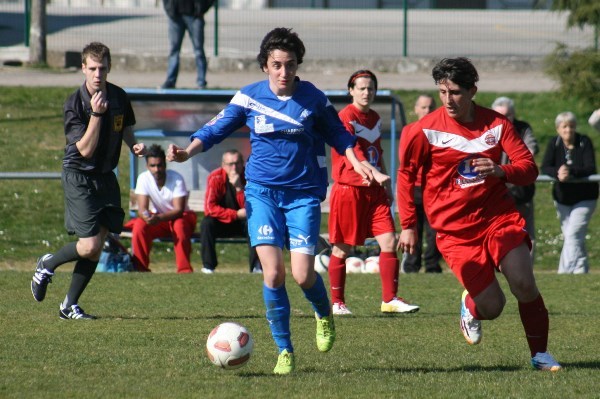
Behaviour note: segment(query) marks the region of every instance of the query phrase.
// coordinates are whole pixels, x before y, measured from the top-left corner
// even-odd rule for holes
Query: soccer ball
[[[366,259],[364,263],[364,266],[362,270],[363,273],[379,273],[379,256],[371,256]]]
[[[249,361],[253,348],[253,339],[245,327],[237,323],[231,322],[225,322],[214,328],[209,335],[206,345],[206,352],[208,357],[213,364],[225,369],[236,369],[242,367]]]
[[[361,258],[357,257],[348,257],[345,262],[346,268],[346,273],[361,273],[363,268],[364,268],[364,262]]]
[[[314,267],[315,271],[316,271],[321,274],[329,272],[328,271],[328,266],[330,261],[330,257],[328,255],[324,254],[317,254],[315,257],[315,262]]]

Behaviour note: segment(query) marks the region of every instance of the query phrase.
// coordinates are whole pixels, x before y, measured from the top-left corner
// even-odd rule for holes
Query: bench
[[[198,190],[191,190],[188,202],[189,208],[198,214],[204,213],[204,191]],[[134,189],[131,189],[129,195],[129,212],[131,218],[137,217],[137,203]],[[232,237],[228,238],[218,238],[217,243],[234,244],[246,244],[248,240],[244,237]],[[123,230],[119,236],[122,239],[131,239],[133,233],[129,230]],[[192,234],[191,241],[193,243],[200,243],[200,232],[196,231]],[[166,236],[155,239],[156,242],[172,242],[172,236]]]

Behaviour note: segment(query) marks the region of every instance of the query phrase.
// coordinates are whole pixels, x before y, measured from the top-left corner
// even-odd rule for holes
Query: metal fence
[[[262,38],[267,31],[278,26],[293,27],[305,43],[312,61],[327,60],[353,60],[376,59],[382,62],[406,57],[431,59],[446,56],[493,57],[507,60],[513,58],[539,58],[549,53],[559,41],[573,48],[591,47],[596,42],[593,29],[566,28],[566,14],[543,10],[461,10],[410,8],[405,12],[401,9],[337,9],[291,8],[237,9],[219,7],[218,12],[213,8],[206,16],[205,48],[209,57],[253,59]],[[85,43],[96,40],[106,43],[116,55],[165,58],[168,52],[167,23],[161,0],[141,0],[118,3],[99,0],[57,1],[47,5],[47,48],[49,52],[79,52]],[[0,48],[24,45],[26,34],[25,0],[13,1],[0,0]],[[183,47],[183,56],[193,54],[188,38]]]

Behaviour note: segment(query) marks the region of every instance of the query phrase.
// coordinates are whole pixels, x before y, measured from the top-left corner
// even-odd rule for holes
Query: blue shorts
[[[283,249],[284,245],[291,251],[307,254],[314,255],[320,231],[321,211],[319,197],[306,192],[297,190],[268,188],[259,184],[250,182],[245,186],[245,204],[248,220],[248,232],[252,246],[265,245],[273,245]]]

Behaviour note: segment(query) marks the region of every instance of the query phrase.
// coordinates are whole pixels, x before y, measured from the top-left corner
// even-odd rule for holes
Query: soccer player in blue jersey
[[[321,216],[320,203],[326,198],[327,175],[325,143],[333,147],[338,153],[346,156],[367,186],[381,177],[375,176],[369,167],[360,162],[365,160],[363,154],[354,154],[355,137],[346,131],[335,110],[325,95],[312,84],[298,79],[296,74],[305,52],[304,45],[296,33],[286,28],[275,28],[264,37],[257,58],[260,68],[267,74],[268,79],[251,84],[238,91],[225,109],[192,136],[190,145],[185,149],[170,144],[167,159],[182,162],[220,142],[233,132],[245,125],[250,128],[251,155],[246,166],[246,207],[251,245],[256,247],[263,269],[263,294],[267,317],[273,338],[279,349],[278,362],[274,369],[274,374],[289,374],[294,370],[295,362],[290,330],[290,305],[285,285],[285,268],[283,258],[283,246],[289,247],[291,255],[291,270],[293,277],[314,309],[317,322],[316,342],[319,351],[326,352],[332,348],[336,334],[328,295],[321,276],[314,271],[314,254],[319,233]]]

